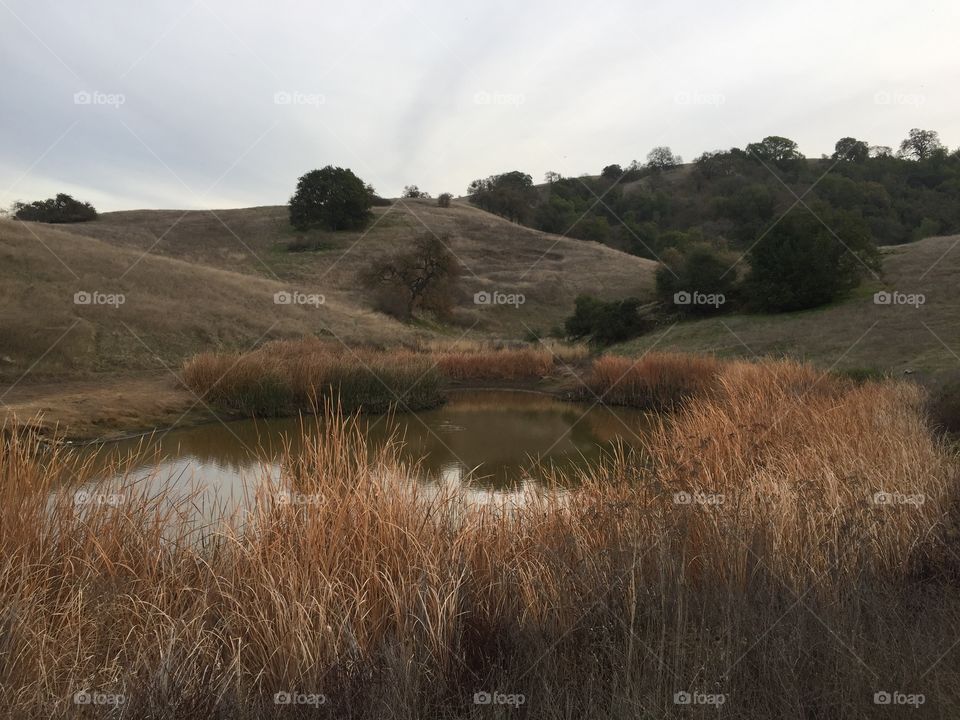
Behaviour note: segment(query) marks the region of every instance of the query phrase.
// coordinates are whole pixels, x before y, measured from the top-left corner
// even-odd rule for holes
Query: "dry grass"
[[[374,209],[379,221],[366,232],[309,232],[303,238],[290,227],[285,206],[209,211],[140,211],[105,213],[96,221],[54,228],[43,223],[0,222],[0,379],[16,378],[33,365],[32,376],[73,377],[94,371],[161,369],[156,355],[171,367],[202,351],[248,349],[265,338],[296,337],[326,330],[351,343],[409,344],[432,331],[400,323],[375,311],[372,293],[356,284],[356,275],[374,259],[393,252],[424,232],[424,223],[437,235],[449,235],[452,252],[469,268],[456,309],[457,322],[491,336],[521,338],[529,327],[550,328],[570,313],[576,294],[616,287],[616,293],[645,296],[652,288],[655,263],[602,246],[536,232],[462,204],[446,209],[412,199],[403,205]],[[527,302],[518,308],[477,306],[472,295],[481,289],[524,294]],[[74,292],[125,293],[127,302],[118,309],[73,305]],[[325,296],[322,306],[274,304],[274,294],[285,290]],[[284,248],[297,238],[321,248],[318,252],[288,253]]]
[[[494,350],[438,352],[433,356],[441,373],[452,380],[460,381],[481,380],[516,380],[531,379],[538,380],[552,373],[554,366],[553,356],[547,351],[528,347],[524,348]]]
[[[287,415],[311,411],[326,400],[336,400],[346,411],[384,412],[390,409],[415,410],[433,407],[443,402],[439,375],[429,357],[410,351],[384,351],[338,347],[315,339],[305,339],[294,341],[273,341],[250,353],[238,354],[203,353],[190,359],[184,366],[182,376],[185,384],[208,402],[232,413],[257,416]]]
[[[715,707],[674,705],[675,692],[724,693],[723,714],[739,718],[876,717],[872,694],[884,690],[921,693],[948,717],[960,701],[956,663],[939,661],[960,631],[956,586],[931,582],[946,566],[941,521],[956,478],[954,458],[932,439],[922,419],[920,392],[912,386],[889,383],[848,384],[821,378],[805,366],[735,364],[721,367],[714,392],[692,399],[653,434],[643,457],[621,455],[569,493],[529,493],[518,507],[469,504],[454,491],[417,486],[391,446],[371,451],[355,424],[341,419],[306,439],[304,455],[284,460],[282,486],[262,485],[243,526],[236,517],[203,531],[129,481],[119,490],[125,501],[75,511],[72,481],[60,487],[71,460],[17,437],[0,446],[0,619],[0,713],[10,717],[79,717],[70,697],[81,689],[125,695],[124,717],[209,718],[313,717],[485,717],[500,710],[537,718],[717,716]],[[485,690],[526,696],[520,711],[473,704],[473,694]],[[321,710],[272,704],[274,692],[325,694]],[[922,497],[923,503],[875,504],[871,499],[879,491]],[[189,500],[172,506],[187,516]]]
[[[182,375],[185,385],[209,402],[227,411],[251,415],[279,415],[308,411],[325,398],[339,398],[343,408],[349,411],[382,412],[392,406],[413,410],[431,407],[442,402],[441,381],[540,380],[554,371],[554,355],[550,350],[521,345],[507,345],[487,343],[432,343],[415,350],[398,348],[387,351],[359,348],[352,349],[313,338],[292,341],[273,341],[250,353],[240,354],[204,353],[191,358],[184,366]]]
[[[703,395],[716,386],[720,363],[711,357],[705,356],[650,352],[636,360],[618,356],[603,356],[595,361],[584,378],[584,386],[580,392],[587,398],[599,397],[604,403],[612,405],[625,405],[648,409],[669,409],[690,397]]]

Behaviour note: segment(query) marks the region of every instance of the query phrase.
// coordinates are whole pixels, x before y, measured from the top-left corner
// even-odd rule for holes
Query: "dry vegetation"
[[[401,410],[416,410],[434,406],[443,401],[442,382],[498,381],[509,382],[540,380],[556,371],[556,362],[587,356],[583,346],[545,346],[537,347],[468,341],[447,342],[433,341],[413,350],[399,348],[387,351],[364,348],[351,348],[313,338],[294,341],[273,341],[250,353],[203,353],[190,359],[183,367],[183,381],[198,397],[226,411],[248,415],[282,415],[311,410],[326,399],[337,399],[347,411],[382,412],[391,407]]]
[[[553,718],[717,717],[715,705],[675,705],[676,692],[723,694],[722,716],[742,718],[878,717],[872,695],[885,690],[926,695],[920,715],[954,716],[960,703],[960,672],[948,652],[960,629],[960,606],[944,523],[956,479],[955,458],[927,432],[918,388],[893,382],[852,384],[788,362],[718,366],[712,390],[689,401],[650,435],[644,454],[620,456],[584,478],[575,492],[527,494],[520,506],[472,505],[455,493],[412,484],[392,445],[371,451],[355,424],[342,420],[306,440],[304,454],[284,460],[281,486],[262,485],[245,524],[227,517],[220,527],[200,529],[189,525],[189,498],[171,509],[136,483],[88,491],[121,494],[123,502],[75,507],[72,460],[12,435],[0,447],[0,608],[0,713],[10,717],[80,717],[71,697],[81,690],[125,695],[122,716],[196,719],[318,716],[388,718],[519,716]],[[321,707],[273,705],[277,691],[324,695]],[[473,705],[475,692],[524,695],[521,707]],[[116,708],[88,707],[93,718]],[[876,503],[880,491],[901,500]]]
[[[190,359],[183,368],[183,380],[191,390],[210,404],[232,413],[257,416],[287,415],[311,411],[329,400],[338,401],[346,411],[384,412],[393,407],[402,410],[417,410],[436,406],[443,401],[436,364],[427,356],[411,351],[395,350],[388,352],[360,348],[356,349],[335,346],[316,339],[306,339],[297,341],[273,341],[250,353],[238,354],[203,353]]]
[[[463,285],[454,313],[455,328],[485,337],[523,337],[528,327],[545,331],[564,320],[577,294],[609,286],[618,294],[646,295],[652,288],[655,263],[596,244],[533,231],[460,203],[441,209],[432,201],[404,200],[402,205],[375,209],[375,224],[363,232],[292,231],[285,206],[211,211],[135,211],[103,214],[98,220],[64,227],[0,220],[0,380],[17,378],[39,358],[29,377],[65,378],[122,370],[162,369],[159,360],[172,367],[199,351],[248,350],[264,340],[332,333],[346,342],[396,345],[434,336],[435,329],[406,325],[374,311],[373,293],[357,284],[357,276],[369,263],[406,247],[427,230],[450,237],[449,245],[463,265]],[[524,294],[527,302],[519,307],[480,307],[473,303],[473,294],[483,289]],[[127,302],[118,308],[74,305],[74,292],[124,293]],[[325,296],[321,306],[274,304],[274,294],[285,290]],[[313,252],[288,252],[292,242],[307,243]]]
[[[627,405],[646,409],[667,410],[691,397],[704,395],[717,385],[720,363],[710,356],[704,356],[650,352],[636,360],[617,356],[604,356],[596,360],[587,373],[579,393],[586,399],[598,398],[608,405]]]

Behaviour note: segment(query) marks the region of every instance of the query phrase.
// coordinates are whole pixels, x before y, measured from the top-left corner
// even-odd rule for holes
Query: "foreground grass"
[[[905,710],[874,705],[875,693],[924,695],[920,715],[954,716],[960,704],[960,673],[950,651],[960,629],[960,603],[945,520],[956,481],[955,458],[928,433],[919,390],[906,384],[841,382],[799,365],[734,363],[720,367],[711,392],[693,398],[649,435],[643,455],[622,455],[582,478],[577,492],[529,492],[513,505],[470,503],[455,491],[413,483],[393,444],[371,451],[355,423],[340,418],[306,441],[303,455],[284,459],[281,484],[262,484],[245,518],[223,517],[215,527],[198,528],[187,520],[192,499],[151,492],[131,480],[118,487],[87,488],[89,502],[78,509],[73,495],[86,471],[70,457],[11,435],[0,449],[0,713],[9,717],[258,718],[317,717],[717,717],[758,718],[873,717]],[[75,705],[74,695],[82,690],[101,700],[123,695],[123,705]],[[275,704],[289,694],[302,705]]]

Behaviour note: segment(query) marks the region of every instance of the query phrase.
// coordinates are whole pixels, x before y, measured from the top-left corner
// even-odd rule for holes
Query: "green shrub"
[[[588,295],[581,295],[576,298],[574,314],[565,320],[565,328],[567,336],[573,339],[588,339],[596,345],[604,346],[624,341],[637,336],[648,330],[651,324],[639,313],[640,301],[635,298],[606,302]]]
[[[316,226],[335,231],[342,230],[359,229],[366,225],[370,217],[369,209],[372,204],[371,188],[350,170],[331,166],[309,172],[299,178],[295,194],[289,202],[289,215],[291,225],[301,231]]]
[[[13,215],[17,220],[53,223],[69,223],[89,221],[97,219],[98,213],[90,203],[78,201],[66,194],[62,193],[43,201],[38,201],[28,204],[16,202],[13,208]]]

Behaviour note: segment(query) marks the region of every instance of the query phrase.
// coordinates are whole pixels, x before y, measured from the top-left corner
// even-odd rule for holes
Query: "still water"
[[[459,484],[470,490],[509,492],[541,478],[541,467],[569,470],[595,465],[620,442],[629,447],[637,445],[651,419],[641,411],[565,402],[544,394],[520,391],[467,390],[451,392],[447,405],[420,413],[361,418],[369,443],[375,447],[394,435],[402,439],[402,458],[412,463],[420,461],[421,481]],[[279,476],[279,461],[286,446],[295,454],[302,443],[301,427],[312,432],[322,420],[313,417],[302,420],[295,418],[235,421],[174,430],[85,449],[101,457],[133,455],[131,474],[186,487],[202,486],[213,490],[220,498],[243,497],[244,489],[266,475]]]

